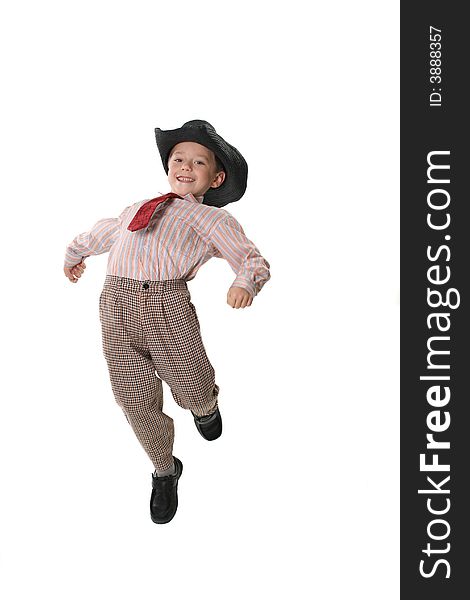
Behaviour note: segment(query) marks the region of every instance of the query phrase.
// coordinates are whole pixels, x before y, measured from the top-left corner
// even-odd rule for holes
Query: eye
[[[179,162],[183,159],[179,158],[174,158],[173,160],[176,162]]]
[[[200,160],[196,160],[195,163],[198,164],[202,165],[206,164],[204,162]]]

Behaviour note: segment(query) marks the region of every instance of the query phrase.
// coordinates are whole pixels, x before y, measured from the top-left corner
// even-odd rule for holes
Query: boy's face
[[[224,171],[217,171],[215,157],[214,153],[203,145],[193,142],[181,142],[173,147],[168,162],[168,180],[170,184],[172,192],[176,193],[183,196],[189,193],[193,194],[195,197],[204,195],[208,189],[220,187],[226,177]]]

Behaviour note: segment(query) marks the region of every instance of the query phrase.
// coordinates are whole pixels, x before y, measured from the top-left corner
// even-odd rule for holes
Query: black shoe
[[[215,412],[210,415],[206,416],[199,417],[193,414],[195,423],[198,430],[202,436],[207,440],[211,441],[216,439],[221,436],[222,430],[222,421],[220,413],[218,407]]]
[[[162,524],[167,523],[172,520],[176,512],[178,504],[177,489],[178,481],[183,469],[183,464],[178,458],[174,457],[175,474],[161,477],[152,474],[152,491],[150,503],[150,508],[151,518],[154,523]]]

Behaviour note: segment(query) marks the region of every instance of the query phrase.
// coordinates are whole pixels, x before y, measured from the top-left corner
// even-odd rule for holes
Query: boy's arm
[[[82,262],[84,258],[93,255],[98,255],[109,251],[118,237],[123,219],[130,206],[126,208],[118,218],[109,218],[100,220],[87,232],[82,233],[75,237],[73,241],[66,247],[66,251],[64,263],[64,268],[70,268]]]
[[[269,264],[261,255],[255,244],[245,236],[243,229],[236,219],[229,214],[212,230],[211,241],[217,251],[215,255],[226,259],[237,276],[232,284],[232,288],[243,288],[253,297],[257,295],[266,282],[270,279]]]

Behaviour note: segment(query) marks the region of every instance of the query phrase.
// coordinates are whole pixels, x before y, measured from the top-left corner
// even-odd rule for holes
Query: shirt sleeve
[[[236,275],[233,285],[245,289],[253,296],[257,295],[266,282],[270,279],[269,264],[261,255],[257,247],[245,235],[241,226],[233,216],[229,215],[218,223],[211,233],[211,241],[216,251],[213,256],[225,258]]]
[[[85,258],[92,255],[98,255],[109,251],[119,236],[124,216],[130,207],[126,207],[119,217],[115,218],[108,218],[99,220],[89,231],[79,234],[66,248],[64,267],[71,267],[79,263]]]

